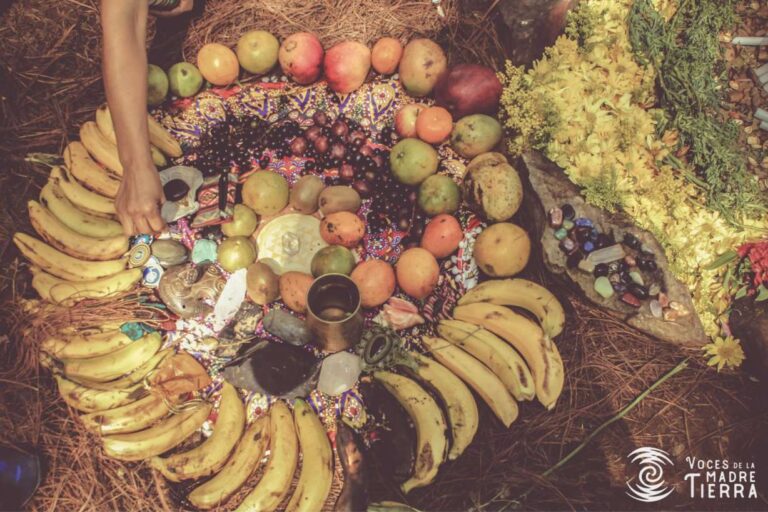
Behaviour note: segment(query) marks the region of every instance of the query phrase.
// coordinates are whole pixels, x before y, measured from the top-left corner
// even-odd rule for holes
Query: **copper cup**
[[[361,338],[363,327],[363,319],[361,311],[360,294],[356,284],[347,276],[342,274],[326,274],[314,280],[309,290],[307,297],[307,324],[314,337],[314,342],[321,350],[329,352],[339,352],[357,344]]]

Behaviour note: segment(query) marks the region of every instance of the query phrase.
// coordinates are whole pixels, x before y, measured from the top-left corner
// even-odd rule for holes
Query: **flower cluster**
[[[751,279],[751,287],[755,289],[768,284],[768,241],[748,243],[740,246],[737,252],[740,258],[748,260]]]
[[[768,219],[752,219],[736,214],[743,227],[737,228],[707,207],[701,191],[684,177],[693,170],[680,158],[684,152],[676,132],[663,129],[665,117],[664,111],[652,107],[658,102],[654,90],[655,73],[652,67],[638,65],[632,54],[626,21],[632,0],[583,0],[577,9],[589,9],[588,16],[581,13],[581,27],[560,38],[527,73],[511,66],[507,68],[502,113],[511,139],[510,152],[517,153],[531,147],[540,149],[566,172],[571,180],[582,188],[588,202],[612,211],[623,210],[642,228],[652,232],[665,248],[673,273],[690,288],[697,311],[708,334],[713,337],[721,334],[721,324],[730,302],[727,291],[722,284],[723,269],[706,269],[718,255],[744,243],[760,229],[768,229]],[[656,0],[655,6],[668,18],[675,5],[665,0]]]

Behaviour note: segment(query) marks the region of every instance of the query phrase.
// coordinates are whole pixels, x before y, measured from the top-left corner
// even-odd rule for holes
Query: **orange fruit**
[[[396,282],[395,272],[390,264],[382,260],[373,259],[362,262],[353,270],[350,276],[358,287],[360,294],[362,307],[369,308],[377,307],[383,304],[391,297],[395,290]]]
[[[200,48],[197,55],[197,65],[204,78],[213,85],[222,86],[229,85],[237,79],[239,74],[239,63],[236,54],[229,48],[221,44],[215,43],[209,43]]]
[[[396,264],[396,276],[397,282],[403,292],[412,297],[421,300],[425,298],[431,294],[438,282],[440,266],[434,256],[428,250],[418,247],[405,250],[402,254]]]
[[[403,47],[399,40],[389,37],[385,37],[378,40],[373,47],[371,57],[373,67],[379,74],[391,74],[396,71],[403,53]]]
[[[438,144],[447,140],[451,133],[453,128],[453,121],[452,116],[448,110],[442,107],[434,106],[422,110],[418,115],[416,122],[416,132],[419,138],[428,143],[433,144]]]

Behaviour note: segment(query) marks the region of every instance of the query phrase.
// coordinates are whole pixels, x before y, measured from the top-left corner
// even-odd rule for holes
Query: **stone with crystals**
[[[363,364],[362,360],[358,355],[342,351],[331,355],[325,358],[322,363],[317,387],[318,391],[329,395],[336,396],[352,388],[356,383],[363,368]]]
[[[652,316],[656,318],[662,318],[663,313],[663,309],[661,306],[660,302],[655,299],[650,301],[649,306]]]
[[[184,245],[177,241],[172,239],[157,239],[151,245],[151,254],[156,257],[162,266],[166,268],[186,262],[188,258],[188,251]]]
[[[550,226],[553,228],[558,228],[562,226],[563,220],[563,213],[562,209],[556,207],[549,210]]]

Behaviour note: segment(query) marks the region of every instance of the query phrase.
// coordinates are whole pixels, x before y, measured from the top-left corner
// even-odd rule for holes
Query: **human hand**
[[[115,200],[115,207],[120,221],[127,236],[142,234],[156,234],[164,229],[165,223],[160,215],[160,207],[165,200],[163,189],[158,173],[153,164],[150,164],[126,170]]]
[[[179,4],[173,9],[169,11],[151,10],[150,13],[157,17],[171,17],[179,15],[188,12],[192,10],[194,6],[194,0],[180,0]]]

